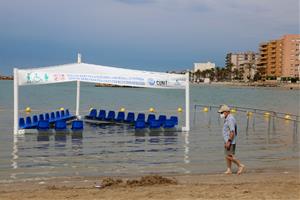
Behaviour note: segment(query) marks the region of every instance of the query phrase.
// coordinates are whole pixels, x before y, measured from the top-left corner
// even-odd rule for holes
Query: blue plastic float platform
[[[122,124],[126,124],[133,125],[136,131],[182,131],[177,128],[178,122],[178,117],[176,116],[171,116],[168,119],[166,115],[160,115],[156,118],[155,114],[149,114],[146,119],[146,115],[143,113],[138,113],[136,119],[135,117],[135,113],[131,112],[127,112],[127,118],[125,112],[120,111],[116,116],[116,112],[111,110],[109,111],[104,110],[100,109],[98,113],[96,109],[91,109],[88,115],[85,116],[84,119],[85,122],[98,125],[105,124],[116,124],[114,125]]]
[[[159,115],[158,117],[154,114],[149,114],[146,117],[145,113],[138,113],[136,118],[134,112],[128,112],[126,117],[125,112],[118,112],[117,116],[115,111],[98,110],[99,112],[95,109],[90,110],[89,114],[85,116],[83,120],[77,120],[76,115],[71,115],[68,109],[65,110],[52,112],[38,115],[28,116],[25,118],[19,118],[19,128],[24,129],[24,133],[46,132],[52,133],[59,132],[71,133],[75,131],[83,131],[84,127],[84,123],[96,125],[122,125],[126,124],[134,127],[135,131],[140,132],[155,132],[168,131],[172,132],[177,131],[181,131],[181,129],[177,128],[178,122],[178,116],[172,116],[171,115],[169,119],[166,115]],[[68,127],[69,124],[72,127]]]
[[[27,116],[25,119],[21,117],[19,120],[19,128],[24,130],[24,133],[28,133],[45,132],[54,133],[58,131],[68,133],[74,132],[83,131],[84,127],[84,123],[82,120],[78,120],[77,121],[76,116],[70,114],[69,110],[65,110],[59,111],[54,112],[36,115],[31,116]],[[70,125],[70,127],[67,126]]]

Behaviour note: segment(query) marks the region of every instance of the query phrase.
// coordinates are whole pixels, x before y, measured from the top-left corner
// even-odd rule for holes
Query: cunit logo
[[[156,81],[156,85],[164,87],[167,87],[168,85],[168,81],[166,80],[159,80],[161,81]]]
[[[150,78],[148,80],[149,85],[154,86],[156,81],[154,79]]]

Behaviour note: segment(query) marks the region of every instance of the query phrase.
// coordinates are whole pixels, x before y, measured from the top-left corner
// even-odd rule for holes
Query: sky
[[[143,0],[0,0],[0,74],[12,74],[13,67],[24,68],[46,66],[76,62],[78,52],[82,53],[82,60],[87,63],[128,68],[159,71],[191,69],[194,62],[215,62],[217,66],[224,66],[226,53],[244,51],[258,51],[258,43],[281,37],[285,34],[299,34],[299,0],[293,0]]]

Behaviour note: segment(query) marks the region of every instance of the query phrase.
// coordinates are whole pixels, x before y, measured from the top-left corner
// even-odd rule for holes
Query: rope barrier
[[[264,109],[258,108],[244,107],[232,105],[230,105],[228,106],[232,108],[232,110],[237,111],[244,112],[248,114],[250,113],[254,114],[258,114],[263,115],[267,117],[275,117],[281,119],[288,120],[300,123],[300,116],[295,114],[290,113],[286,113],[275,111]],[[198,107],[203,108],[204,108],[203,112],[207,112],[213,108],[215,109],[219,109],[220,107],[221,106],[213,105],[195,104],[194,107],[195,113]]]

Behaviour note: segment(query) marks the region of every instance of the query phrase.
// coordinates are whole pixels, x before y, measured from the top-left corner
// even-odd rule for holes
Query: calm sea
[[[287,90],[275,88],[238,88],[215,86],[191,86],[191,112],[192,129],[189,133],[179,132],[167,133],[162,132],[136,133],[133,127],[127,125],[109,126],[93,126],[85,125],[85,129],[82,135],[43,135],[33,134],[15,137],[12,133],[13,121],[13,81],[0,81],[0,181],[20,179],[32,179],[65,176],[99,176],[114,175],[123,176],[140,175],[153,173],[162,174],[217,173],[223,172],[225,165],[223,155],[222,122],[215,110],[205,113],[200,110],[194,110],[194,104],[219,105],[223,103],[233,105],[266,109],[290,113],[299,114],[299,90]],[[237,150],[237,155],[250,171],[273,170],[287,171],[292,170],[299,170],[299,134],[300,124],[276,118],[267,118],[258,115],[247,118],[246,114],[238,111],[235,115],[239,128]],[[156,109],[157,114],[178,115],[182,126],[184,119],[184,114],[177,113],[177,107],[184,107],[184,90],[172,90],[125,88],[97,88],[90,84],[82,84],[81,93],[81,115],[86,114],[90,107],[109,110],[117,110],[124,106],[127,111],[146,112],[151,106]],[[30,106],[34,113],[42,113],[56,110],[61,107],[68,108],[74,113],[76,88],[76,83],[26,87],[20,87],[20,115],[25,117],[24,108]]]

